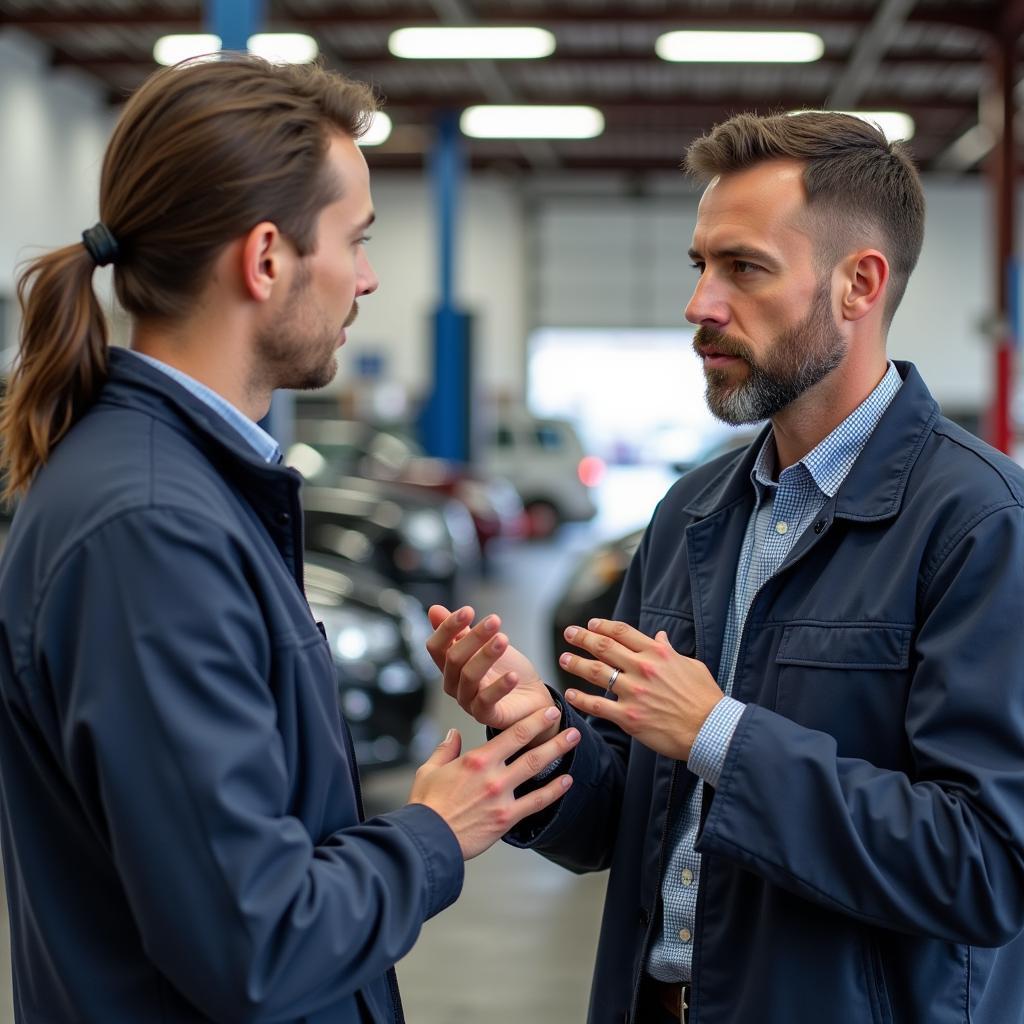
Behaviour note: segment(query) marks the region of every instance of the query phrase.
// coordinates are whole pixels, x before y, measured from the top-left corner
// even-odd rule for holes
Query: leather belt
[[[665,983],[644,974],[641,987],[641,1007],[655,1005],[666,1014],[672,1021],[687,1024],[690,998],[690,985],[681,983]],[[642,1017],[638,1024],[646,1024]]]

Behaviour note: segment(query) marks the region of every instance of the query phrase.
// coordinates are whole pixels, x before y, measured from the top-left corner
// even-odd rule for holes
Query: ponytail
[[[33,261],[18,277],[17,294],[22,316],[19,351],[0,414],[0,470],[5,474],[3,498],[11,499],[27,489],[39,469],[46,463],[55,445],[95,400],[106,377],[108,334],[106,320],[91,284],[96,261],[82,243],[55,250]]]

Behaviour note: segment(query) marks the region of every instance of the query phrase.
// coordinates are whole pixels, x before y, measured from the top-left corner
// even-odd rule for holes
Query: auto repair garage
[[[1024,376],[1020,373],[1020,0],[0,0],[0,346],[7,492],[0,517],[0,797],[6,888],[0,940],[0,1022],[409,1021],[410,1024],[1024,1022]],[[182,74],[246,50],[276,67],[318,65],[370,86],[378,101],[344,166],[369,168],[354,276],[330,278],[325,248],[292,249],[288,260],[314,269],[283,308],[280,374],[265,388],[266,403],[235,402],[232,379],[184,357],[188,319],[125,307],[132,260],[149,250],[113,210],[103,175],[132,97],[163,66]],[[25,271],[46,252],[81,242],[118,374],[267,444],[266,476],[295,482],[301,513],[248,510],[253,539],[317,629],[331,711],[318,727],[292,720],[280,695],[275,628],[269,628],[263,701],[203,692],[218,657],[206,630],[174,626],[172,570],[148,619],[132,587],[156,588],[167,567],[113,543],[106,554],[76,554],[78,522],[105,486],[106,509],[132,433],[108,426],[93,471],[58,493],[59,454],[85,436],[99,390],[38,368],[67,358],[58,337],[32,355],[61,289]],[[335,372],[294,383],[286,343],[302,346],[311,319],[341,301]],[[144,649],[182,651],[141,722],[129,693],[147,688]],[[78,642],[95,606],[127,608],[110,622],[99,655],[129,650],[104,673]],[[197,258],[216,289],[229,263],[162,242],[160,283]],[[277,232],[271,205],[216,243],[259,246],[257,223]],[[507,749],[512,727],[550,703],[562,717]],[[243,614],[195,583],[205,622]],[[257,268],[231,324],[257,322]],[[266,774],[231,758],[249,741],[265,753]],[[222,183],[214,159],[200,203],[243,185]],[[315,660],[297,670],[295,702],[315,687]],[[130,764],[122,740],[137,729],[155,729]],[[325,823],[341,785],[352,817]],[[342,212],[364,194],[345,185],[331,200]],[[474,613],[439,640],[448,610]],[[83,553],[110,517],[81,526]],[[244,590],[259,575],[247,562],[231,578]],[[174,740],[185,703],[195,734]],[[441,756],[431,789],[417,769]],[[232,727],[201,721],[215,703]],[[159,824],[159,852],[139,838]]]

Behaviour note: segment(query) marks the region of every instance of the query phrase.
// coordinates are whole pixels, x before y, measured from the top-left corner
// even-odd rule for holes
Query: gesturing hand
[[[459,757],[462,738],[453,729],[430,758],[417,771],[408,803],[426,804],[444,818],[454,833],[467,860],[483,852],[523,818],[539,812],[563,796],[573,781],[569,775],[559,775],[542,787],[516,799],[513,791],[571,749],[580,740],[577,729],[569,729],[535,748],[519,754],[553,725],[556,729],[560,711],[553,707],[535,712],[481,746]]]
[[[586,628],[572,626],[565,630],[566,640],[588,652],[595,660],[566,653],[558,660],[566,671],[601,688],[607,689],[614,669],[619,671],[612,688],[615,700],[568,690],[565,695],[568,702],[582,712],[611,721],[649,748],[673,759],[688,760],[696,736],[708,715],[724,695],[703,663],[676,653],[669,643],[667,634],[660,632],[653,639],[623,622],[593,619]]]
[[[433,605],[427,613],[435,630],[425,646],[443,675],[445,692],[456,699],[462,708],[482,725],[503,730],[540,709],[554,706],[554,701],[532,663],[520,652],[509,644],[508,637],[499,632],[500,620],[496,615],[487,616],[472,629],[473,608],[464,607],[453,613],[441,605]],[[535,742],[545,742],[558,730],[556,724],[541,734]]]

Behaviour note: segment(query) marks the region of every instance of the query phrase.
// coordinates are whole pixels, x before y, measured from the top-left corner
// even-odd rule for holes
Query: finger
[[[437,624],[433,633],[426,641],[426,648],[432,659],[439,669],[445,671],[449,650],[453,643],[471,622],[473,617],[473,608],[466,606],[453,613],[450,613]],[[436,609],[443,609],[443,606],[435,605],[428,612],[428,616]]]
[[[471,714],[479,721],[492,719],[496,705],[515,688],[518,683],[518,676],[513,672],[509,672],[478,692],[469,709]],[[489,723],[500,729],[503,724],[495,720]]]
[[[429,607],[427,613],[432,629],[438,629],[447,617],[452,614],[444,605],[436,604]]]
[[[544,786],[515,800],[513,804],[513,818],[510,828],[525,818],[538,813],[555,803],[559,799],[568,791],[574,781],[570,775],[564,774],[557,777]]]
[[[508,766],[508,776],[514,788],[535,777],[557,759],[566,755],[579,743],[580,735],[578,728],[570,728],[560,733],[550,740],[522,754]]]
[[[656,634],[655,639],[657,641],[666,644],[671,647],[671,642],[668,635],[666,631],[661,630]]]
[[[422,766],[440,767],[456,759],[461,751],[461,737],[459,731],[453,728],[449,730],[445,737]]]
[[[638,654],[609,636],[594,632],[581,627],[571,626],[564,631],[565,639],[572,644],[587,651],[597,659],[611,666],[620,668],[624,671],[631,669],[635,670],[638,663]],[[646,638],[649,645],[653,642]]]
[[[624,714],[618,702],[611,700],[604,696],[597,696],[585,694],[579,691],[570,689],[565,691],[565,697],[568,703],[582,713],[591,716],[606,719],[618,725],[626,731]]]
[[[495,615],[489,615],[449,646],[444,663],[444,690],[448,695],[459,698],[462,704],[463,693],[460,685],[463,671],[467,663],[497,632],[500,625],[500,619]],[[466,699],[471,700],[476,693],[469,693],[467,688],[468,695]]]
[[[618,620],[591,618],[586,626],[590,632],[609,637],[634,652],[640,653],[650,648],[653,642],[652,638],[626,623]]]
[[[461,706],[465,707],[475,700],[480,691],[480,684],[486,675],[505,652],[508,646],[508,638],[504,634],[499,633],[486,636],[486,641],[469,659],[464,665],[459,676],[457,698]]]
[[[599,688],[607,690],[614,670],[604,662],[578,656],[567,652],[562,654],[559,658],[559,665],[571,674],[586,681]],[[626,672],[623,668],[616,680],[616,692],[621,693],[626,682]]]
[[[558,707],[552,706],[534,712],[516,722],[486,743],[482,749],[486,749],[500,762],[506,762],[543,732],[547,730],[561,718],[561,712]]]

